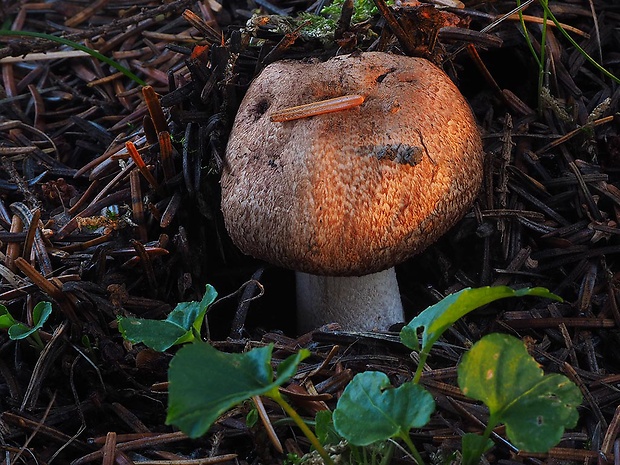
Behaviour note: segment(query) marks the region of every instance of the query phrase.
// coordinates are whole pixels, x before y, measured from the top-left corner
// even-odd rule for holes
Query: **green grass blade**
[[[548,17],[552,20],[561,33],[594,67],[606,76],[620,84],[620,79],[613,74],[607,70],[595,60],[584,50],[583,50],[561,25],[559,21],[555,17],[551,11],[548,6],[548,1],[544,0],[540,0],[540,3]]]
[[[543,66],[538,55],[535,50],[529,35],[525,21],[523,17],[522,9],[519,9],[518,14],[521,27],[523,31],[524,37],[527,45],[540,70]],[[517,6],[521,8],[521,1],[517,0]]]
[[[52,35],[43,33],[28,31],[15,31],[4,29],[0,29],[0,36],[31,37],[49,40],[65,45],[84,52],[101,61],[113,67],[138,84],[145,87],[148,84],[129,70],[117,62],[109,58],[95,50],[73,41]]]
[[[543,87],[545,80],[546,51],[547,29],[548,14],[546,10],[544,10],[543,15],[543,21],[541,34],[540,53],[539,65],[538,84],[538,110],[542,115],[542,101]]]

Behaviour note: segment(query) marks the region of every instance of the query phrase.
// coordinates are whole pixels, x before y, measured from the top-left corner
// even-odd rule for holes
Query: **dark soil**
[[[392,11],[407,33],[396,38],[382,14],[359,26],[340,25],[338,44],[309,40],[275,27],[276,18],[246,27],[253,13],[287,15],[318,11],[323,3],[303,0],[220,1],[60,1],[44,3],[0,1],[0,17],[5,28],[57,35],[93,48],[132,71],[157,93],[147,106],[142,87],[106,63],[44,38],[0,35],[2,81],[0,103],[0,300],[17,320],[32,324],[32,310],[39,301],[53,302],[53,313],[40,332],[45,347],[41,352],[27,340],[13,341],[4,329],[0,334],[0,444],[4,463],[211,463],[181,460],[207,458],[239,463],[282,463],[288,453],[304,454],[310,447],[275,404],[264,403],[285,452],[279,454],[260,423],[247,427],[248,402],[226,414],[200,439],[191,440],[165,423],[167,367],[175,349],[160,354],[123,340],[117,329],[117,316],[163,319],[179,302],[200,300],[207,283],[216,287],[220,297],[209,311],[203,336],[222,351],[237,352],[274,342],[276,362],[305,346],[313,353],[300,367],[308,375],[284,387],[303,393],[291,399],[303,417],[312,418],[317,410],[334,407],[343,388],[356,373],[371,369],[385,372],[396,386],[410,379],[417,365],[397,339],[398,332],[355,334],[331,324],[310,334],[295,334],[294,273],[243,256],[228,239],[219,210],[219,179],[232,120],[249,82],[267,63],[284,58],[327,58],[338,53],[369,49],[424,56],[441,65],[469,100],[481,128],[487,156],[483,189],[468,215],[437,243],[396,268],[408,319],[446,295],[469,286],[508,285],[515,288],[542,286],[562,296],[563,304],[532,298],[502,300],[472,313],[451,328],[431,355],[422,382],[434,395],[438,407],[429,425],[411,436],[429,464],[459,448],[462,433],[479,430],[487,415],[481,406],[462,396],[456,386],[456,365],[465,349],[489,332],[505,332],[523,339],[545,371],[562,373],[577,383],[584,395],[579,422],[548,455],[517,452],[499,428],[485,460],[493,463],[620,462],[619,253],[620,177],[619,84],[597,70],[555,27],[547,28],[544,84],[549,93],[539,98],[537,64],[515,17],[505,18],[485,33],[477,33],[516,7],[514,1],[466,2],[465,8],[404,5]],[[620,77],[620,4],[615,1],[552,1],[552,11],[583,50]],[[540,49],[542,8],[535,1],[524,11],[533,48]],[[128,155],[125,142],[133,142],[152,177],[149,182]],[[393,463],[414,463],[398,451]],[[30,53],[49,53],[34,61]],[[113,207],[116,217],[101,211]]]

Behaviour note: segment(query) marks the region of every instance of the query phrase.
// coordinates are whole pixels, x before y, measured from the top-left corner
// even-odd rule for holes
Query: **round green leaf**
[[[364,446],[374,442],[395,437],[401,437],[409,432],[410,428],[423,426],[429,421],[431,413],[435,410],[435,405],[432,395],[419,385],[408,382],[397,388],[392,387],[387,376],[380,372],[365,372],[356,375],[345,389],[333,413],[334,427],[339,434],[353,445]]]
[[[576,407],[583,401],[582,394],[576,385],[563,375],[557,374],[548,374],[526,394],[522,396],[514,407],[506,409],[503,415],[503,421],[506,425],[506,434],[517,447],[532,452],[546,452],[560,441],[565,428],[571,428],[575,426],[579,417]]]
[[[307,350],[303,350],[281,362],[284,367],[274,382],[271,361],[273,345],[257,348],[242,354],[220,352],[207,343],[198,341],[181,348],[170,363],[169,374],[169,405],[166,423],[176,425],[190,437],[197,437],[205,433],[219,416],[234,406],[254,396],[266,395],[288,380],[286,374],[292,374],[300,362],[310,354]]]
[[[582,395],[578,387],[564,376],[557,374],[546,375],[533,358],[529,355],[523,342],[516,338],[508,335],[496,333],[484,337],[465,354],[458,368],[458,384],[465,395],[485,403],[489,407],[491,425],[502,423],[506,424],[506,434],[516,447],[532,452],[545,452],[558,443],[565,429],[574,427],[578,419],[577,406],[582,402]]]

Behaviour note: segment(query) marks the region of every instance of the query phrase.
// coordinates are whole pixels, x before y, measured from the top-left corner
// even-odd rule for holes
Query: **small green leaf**
[[[420,351],[418,339],[418,330],[423,327],[421,352],[428,353],[433,344],[439,339],[445,330],[466,314],[484,305],[496,300],[509,297],[534,296],[548,298],[559,301],[563,301],[560,297],[543,288],[526,288],[515,290],[506,286],[498,286],[492,287],[488,286],[479,288],[468,288],[447,296],[438,303],[427,308],[412,320],[409,324],[402,328],[400,335],[401,341],[404,345],[413,350]]]
[[[119,330],[124,338],[133,343],[142,343],[154,350],[162,352],[175,345],[182,344],[194,340],[194,332],[199,333],[208,307],[217,298],[217,293],[212,286],[207,285],[205,293],[201,301],[183,302],[178,304],[165,320],[155,320],[125,317],[119,318],[118,323]]]
[[[133,343],[142,343],[154,350],[162,352],[173,346],[175,342],[185,336],[189,331],[185,328],[179,326],[166,320],[155,320],[127,317],[119,318],[118,326],[123,338]]]
[[[52,305],[50,302],[42,301],[35,306],[33,310],[33,321],[35,330],[42,328],[43,324],[47,321],[52,312]]]
[[[296,354],[290,356],[285,359],[278,365],[277,369],[276,378],[274,384],[277,386],[281,386],[287,381],[296,373],[299,363],[304,359],[310,356],[310,351],[306,349],[302,349]]]
[[[208,284],[207,283],[205,293],[202,298],[200,304],[200,310],[197,317],[194,322],[194,328],[196,333],[200,333],[200,331],[204,318],[209,307],[216,299],[218,294],[214,287]]]
[[[332,412],[329,410],[321,410],[316,413],[315,418],[315,432],[319,442],[323,445],[331,444],[332,445],[338,444],[342,439],[334,428],[332,416]]]
[[[458,384],[465,395],[483,402],[488,406],[490,414],[489,428],[503,422],[506,427],[506,434],[516,447],[532,452],[545,452],[558,443],[565,429],[574,427],[578,419],[577,407],[582,401],[582,395],[578,387],[562,374],[552,374],[546,375],[534,359],[529,355],[523,342],[512,336],[496,333],[486,336],[476,343],[469,352],[465,354],[458,367]]]
[[[10,340],[16,340],[25,339],[37,331],[42,328],[43,324],[47,321],[52,312],[52,306],[50,302],[40,302],[33,308],[33,320],[34,326],[31,328],[20,322],[16,322],[9,328],[8,333]]]
[[[195,438],[205,433],[220,415],[236,405],[256,395],[269,395],[270,391],[275,390],[287,380],[302,360],[309,355],[309,351],[303,350],[281,362],[278,377],[274,381],[271,363],[272,345],[254,349],[246,353],[240,354],[220,352],[205,342],[198,342],[182,347],[171,361],[169,371],[169,405],[166,423],[175,425],[189,436]]]
[[[489,438],[472,433],[468,433],[463,436],[462,441],[462,465],[476,465],[480,463],[480,459],[482,455],[493,447],[494,443]]]
[[[9,328],[16,323],[16,321],[9,312],[7,308],[3,305],[0,305],[0,329],[7,329]]]
[[[343,437],[353,445],[364,446],[378,441],[396,437],[402,437],[407,434],[411,428],[424,426],[429,420],[435,406],[432,395],[419,385],[408,382],[397,388],[392,387],[387,376],[383,373],[370,371],[357,374],[347,386],[339,400],[333,414],[334,428]]]
[[[165,320],[187,330],[191,328],[201,309],[199,302],[193,301],[189,302],[179,302]]]
[[[249,429],[250,428],[254,427],[257,423],[259,419],[259,417],[258,410],[254,407],[255,408],[251,408],[246,416],[246,425]]]
[[[18,322],[11,326],[8,331],[9,338],[12,340],[18,340],[25,339],[36,331],[32,328],[29,327],[22,323]]]

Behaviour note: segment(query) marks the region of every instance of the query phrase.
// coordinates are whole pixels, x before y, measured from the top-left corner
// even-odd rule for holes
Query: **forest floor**
[[[220,295],[208,311],[202,335],[221,351],[233,353],[274,343],[274,362],[307,347],[312,354],[298,367],[303,374],[284,385],[300,415],[311,420],[318,409],[333,409],[343,389],[356,374],[372,369],[386,373],[395,386],[411,379],[417,365],[409,350],[397,342],[398,332],[352,333],[331,324],[304,335],[296,334],[294,273],[240,254],[226,234],[219,206],[219,180],[233,118],[249,83],[266,64],[284,58],[320,60],[361,49],[424,56],[442,67],[469,101],[482,132],[486,156],[483,188],[468,214],[438,242],[396,268],[408,320],[446,295],[468,287],[507,285],[514,288],[544,287],[564,298],[562,303],[531,297],[501,300],[470,314],[451,327],[431,353],[421,380],[438,404],[430,422],[410,436],[427,463],[439,463],[458,449],[463,432],[479,431],[488,414],[482,406],[459,393],[456,366],[465,350],[487,333],[501,332],[520,337],[546,372],[562,373],[578,385],[584,397],[578,422],[547,455],[518,451],[499,427],[484,460],[493,463],[620,463],[620,268],[616,262],[620,253],[620,85],[589,62],[585,53],[620,77],[620,5],[617,1],[577,0],[549,2],[552,14],[564,26],[544,25],[540,3],[518,1],[403,3],[391,9],[406,34],[397,38],[383,15],[376,13],[364,21],[340,24],[337,39],[307,35],[301,23],[283,19],[321,11],[325,1],[295,0],[170,0],[17,2],[0,1],[0,69],[0,300],[14,319],[31,327],[37,323],[36,304],[51,301],[52,313],[32,338],[18,339],[0,331],[0,450],[5,464],[166,463],[283,463],[288,454],[304,455],[310,446],[273,401],[262,401],[284,451],[266,433],[265,424],[245,421],[254,406],[246,401],[228,412],[203,436],[193,440],[166,424],[168,365],[177,348],[160,353],[121,338],[117,317],[164,318],[181,302],[200,301],[209,283]],[[397,448],[392,463],[414,463]],[[40,34],[54,35],[82,45],[59,43]],[[523,22],[511,11],[523,5]],[[83,48],[97,50],[101,56],[86,54]],[[543,36],[545,56],[539,66]]]

